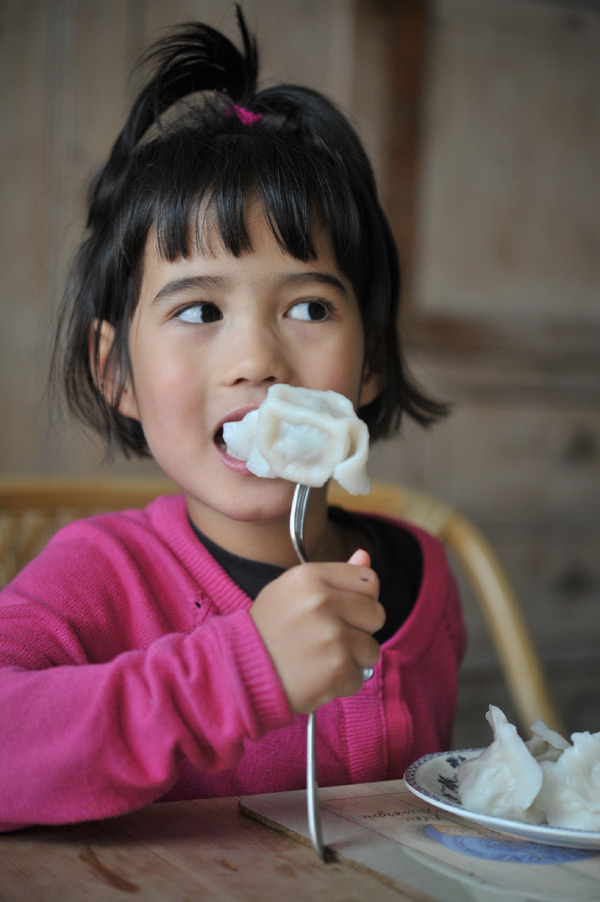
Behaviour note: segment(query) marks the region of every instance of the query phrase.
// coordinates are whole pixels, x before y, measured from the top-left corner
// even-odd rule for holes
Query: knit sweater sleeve
[[[107,817],[133,810],[161,797],[174,784],[182,757],[201,770],[214,771],[232,766],[243,756],[243,744],[291,721],[289,708],[267,652],[246,608],[198,621],[179,610],[180,593],[190,593],[190,583],[157,548],[148,550],[149,559],[170,587],[162,600],[160,580],[145,584],[129,554],[99,531],[93,543],[74,526],[63,540],[55,542],[0,595],[0,830],[38,823],[60,823]]]

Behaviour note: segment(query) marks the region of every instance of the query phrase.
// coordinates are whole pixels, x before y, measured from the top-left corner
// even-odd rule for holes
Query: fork
[[[315,711],[308,714],[307,735],[307,809],[309,832],[314,849],[322,860],[326,862],[326,852],[322,837],[320,814],[318,806],[318,785],[316,771],[316,746]],[[289,525],[292,542],[300,563],[307,563],[307,558],[304,541],[304,527],[306,510],[311,487],[298,483],[295,489],[291,508]]]
[[[307,810],[310,839],[316,852],[323,861],[327,860],[326,849],[323,842],[320,814],[318,803],[318,784],[316,770],[316,723],[315,718],[316,712],[312,712],[308,715],[307,732]],[[307,563],[307,558],[304,540],[304,527],[306,511],[311,487],[298,483],[295,489],[291,508],[289,526],[292,543],[300,563]],[[363,681],[369,680],[373,675],[373,668],[364,668],[363,673]]]

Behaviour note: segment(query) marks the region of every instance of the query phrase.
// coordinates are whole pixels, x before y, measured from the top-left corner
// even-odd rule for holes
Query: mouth
[[[247,475],[249,472],[245,461],[233,456],[228,449],[223,437],[223,429],[221,426],[215,434],[213,441],[218,455],[227,468],[238,473]]]
[[[225,453],[227,453],[227,447],[223,435],[223,427],[221,426],[217,431],[215,435],[213,440],[216,445],[219,449]]]
[[[234,469],[247,471],[245,461],[242,461],[236,457],[229,451],[223,435],[223,427],[225,423],[237,422],[241,420],[250,412],[256,409],[256,405],[248,405],[232,411],[225,416],[217,427],[213,437],[213,442],[222,460]]]

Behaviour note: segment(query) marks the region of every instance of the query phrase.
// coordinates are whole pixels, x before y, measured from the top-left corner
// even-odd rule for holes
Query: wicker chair
[[[4,586],[35,556],[39,553],[53,534],[62,526],[76,519],[101,512],[122,510],[132,507],[142,507],[159,494],[177,490],[165,480],[158,479],[140,480],[113,479],[109,480],[94,480],[66,478],[0,479],[0,587]]]
[[[399,485],[375,482],[369,496],[350,496],[333,484],[329,493],[331,502],[357,510],[377,512],[403,518],[428,530],[443,542],[463,572],[479,603],[499,658],[501,667],[522,727],[528,728],[538,716],[554,729],[561,731],[562,725],[549,693],[540,662],[519,604],[507,576],[494,551],[473,524],[442,501],[426,493]],[[177,490],[166,480],[122,480],[31,479],[27,480],[0,480],[0,586],[6,585],[23,566],[40,551],[54,532],[65,523],[97,512],[143,506],[159,494]]]

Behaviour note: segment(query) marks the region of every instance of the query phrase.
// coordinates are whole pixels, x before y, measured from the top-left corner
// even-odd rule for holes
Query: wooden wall
[[[600,729],[599,679],[600,523],[600,177],[600,9],[583,0],[284,0],[249,0],[243,5],[261,43],[265,80],[293,80],[318,87],[333,96],[354,118],[372,154],[405,261],[409,292],[404,323],[411,364],[424,383],[456,404],[450,420],[427,435],[407,425],[401,438],[373,450],[371,471],[374,477],[406,480],[442,494],[476,520],[499,549],[519,591],[569,727]],[[226,0],[4,0],[0,7],[0,83],[3,216],[0,221],[0,474],[104,473],[100,447],[55,413],[50,420],[45,390],[52,321],[66,268],[81,227],[85,182],[108,152],[134,92],[128,75],[138,54],[163,26],[195,16],[235,34],[233,4]],[[504,703],[494,659],[477,613],[468,610],[472,637],[461,704],[465,722],[482,725],[459,733],[460,742],[488,741],[482,715],[489,700]],[[116,461],[112,472],[148,474],[153,464]]]
[[[452,417],[429,437],[413,436],[398,447],[409,481],[422,483],[456,502],[481,526],[502,557],[520,595],[566,721],[571,729],[600,729],[600,311],[600,6],[574,2],[438,0],[430,25],[420,151],[420,182],[413,298],[408,326],[413,336],[412,360],[456,406]],[[462,699],[474,714],[497,692],[490,666],[490,651],[480,620],[471,618],[470,691]],[[390,474],[395,461],[382,449],[381,469]]]

